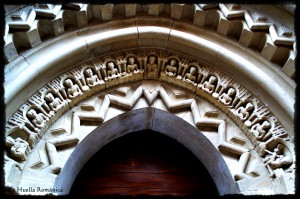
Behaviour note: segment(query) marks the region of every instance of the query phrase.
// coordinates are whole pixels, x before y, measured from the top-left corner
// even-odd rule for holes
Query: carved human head
[[[45,99],[48,101],[53,101],[54,99],[54,98],[53,94],[49,92],[49,94],[48,92],[45,96]]]
[[[110,70],[114,69],[114,64],[115,66],[114,62],[111,61],[107,63],[107,65]]]
[[[213,83],[216,82],[217,78],[216,77],[212,75],[211,77],[210,75],[209,82],[209,83]]]
[[[173,66],[178,62],[174,59],[171,59],[170,64],[172,66]]]
[[[262,124],[262,127],[265,128],[269,128],[271,125],[269,121],[265,120]]]
[[[235,94],[236,93],[235,89],[231,88],[229,88],[228,91],[228,95],[231,96]]]
[[[34,109],[30,109],[27,113],[28,117],[33,118],[35,118],[37,114],[35,110]]]
[[[68,87],[72,87],[73,85],[73,83],[71,79],[67,79],[66,78],[65,83]]]
[[[85,70],[85,74],[89,77],[91,77],[93,74],[93,70],[92,72],[91,68],[89,68]]]
[[[154,56],[150,56],[149,58],[149,62],[150,64],[154,64],[156,59],[156,57]]]
[[[245,108],[247,109],[245,110],[249,110],[248,111],[253,109],[254,107],[255,106],[251,103],[249,102],[247,103]]]
[[[130,64],[134,64],[135,60],[135,58],[133,57],[129,57],[128,60]]]
[[[195,67],[193,65],[190,69],[190,74],[195,75],[197,71]]]

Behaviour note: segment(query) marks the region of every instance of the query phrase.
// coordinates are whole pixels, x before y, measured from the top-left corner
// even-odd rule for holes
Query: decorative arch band
[[[186,89],[195,94],[208,100],[221,109],[237,123],[251,141],[260,155],[264,157],[267,144],[277,139],[281,139],[288,142],[291,140],[289,133],[272,114],[264,104],[256,98],[248,91],[232,79],[213,67],[191,57],[174,52],[157,49],[141,49],[129,51],[121,51],[117,53],[104,55],[88,61],[77,66],[67,72],[60,75],[43,87],[22,105],[19,109],[8,121],[6,125],[6,136],[16,137],[15,134],[21,134],[23,139],[28,142],[31,148],[39,141],[47,129],[65,112],[83,100],[98,92],[118,85],[146,79],[167,82],[182,88]]]

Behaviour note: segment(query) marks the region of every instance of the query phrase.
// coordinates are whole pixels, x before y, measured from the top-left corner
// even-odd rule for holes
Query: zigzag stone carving
[[[128,88],[120,88],[99,96],[93,101],[81,105],[81,111],[72,113],[71,134],[46,140],[44,147],[41,151],[42,156],[33,164],[32,168],[45,168],[49,165],[54,168],[50,169],[52,173],[58,173],[60,169],[56,155],[58,146],[78,143],[80,139],[78,131],[81,121],[94,121],[100,123],[105,121],[108,109],[113,105],[119,106],[126,110],[131,110],[141,97],[145,98],[149,106],[159,97],[169,111],[175,111],[180,109],[187,108],[191,111],[195,126],[199,128],[204,127],[216,127],[218,134],[218,149],[244,157],[250,149],[240,146],[227,139],[226,121],[214,118],[203,118],[198,108],[197,100],[188,97],[184,94],[166,91],[168,87],[154,83],[158,81],[178,86],[189,91],[195,95],[206,99],[222,110],[235,121],[249,139],[269,170],[272,177],[280,176],[279,168],[284,172],[291,172],[295,158],[290,135],[286,130],[264,105],[243,87],[211,66],[189,57],[155,49],[142,49],[138,51],[123,52],[113,55],[106,55],[80,65],[61,75],[42,88],[25,103],[9,120],[6,125],[6,135],[15,138],[19,137],[28,142],[32,149],[44,135],[47,129],[64,113],[82,101],[104,90],[113,88],[118,85],[139,81],[144,79],[150,82]],[[210,117],[216,116],[216,112],[208,112],[204,115]],[[54,134],[65,131],[60,128],[52,130]],[[235,178],[239,180],[246,176],[239,175]],[[181,99],[174,101],[172,95]],[[237,143],[241,142],[238,138],[234,138]],[[127,58],[133,58],[129,63]],[[270,155],[275,154],[270,159]],[[240,168],[245,168],[244,164]]]
[[[287,68],[294,68],[289,66],[295,59],[295,55],[293,47],[295,40],[294,30],[284,24],[278,23],[278,20],[269,18],[260,13],[252,12],[253,8],[244,5],[226,4],[201,4],[197,5],[187,4],[150,4],[146,5],[134,4],[123,4],[116,6],[112,4],[102,5],[74,4],[73,3],[60,5],[44,4],[37,4],[33,6],[29,6],[21,10],[6,17],[6,33],[4,37],[5,42],[4,49],[5,60],[9,63],[18,57],[21,50],[25,49],[29,49],[41,44],[44,38],[54,37],[63,33],[70,27],[77,29],[86,26],[92,21],[97,22],[106,21],[121,17],[129,17],[141,15],[158,16],[163,16],[178,20],[192,23],[196,26],[203,28],[210,27],[215,31],[221,35],[233,38],[240,43],[250,48],[259,49],[261,56],[274,63],[280,62],[284,72],[291,77],[295,71]],[[273,58],[277,52],[283,50],[283,45],[286,56]],[[14,31],[15,29],[19,30],[24,28],[25,32]],[[123,11],[119,13],[116,11],[117,7]],[[145,10],[141,14],[138,10]],[[263,46],[260,41],[264,41]]]
[[[57,152],[55,147],[78,143],[80,136],[79,130],[81,121],[87,120],[90,121],[95,121],[99,123],[103,122],[107,113],[108,109],[110,105],[116,105],[126,110],[131,110],[142,97],[149,98],[149,93],[155,91],[155,92],[151,97],[152,99],[145,100],[151,105],[154,99],[160,98],[169,111],[174,111],[187,108],[191,111],[195,125],[200,128],[204,126],[207,127],[217,127],[218,139],[218,145],[219,149],[228,151],[228,152],[239,155],[250,150],[248,149],[226,141],[226,134],[227,130],[226,125],[226,121],[224,120],[212,118],[204,118],[202,117],[198,107],[197,100],[193,98],[186,98],[186,95],[176,94],[174,90],[170,89],[167,85],[161,85],[154,82],[144,82],[141,84],[135,84],[128,86],[124,86],[107,93],[108,94],[101,95],[81,103],[80,108],[76,111],[72,112],[71,119],[71,133],[66,133],[65,128],[55,128],[51,130],[51,134],[58,137],[54,138],[46,139],[45,146],[49,161],[49,165],[58,165],[57,157],[55,157]],[[36,169],[47,168],[45,163],[43,163],[43,167],[36,165],[40,165],[42,161],[41,158],[30,167]],[[206,114],[203,116],[214,117],[218,116],[218,114]],[[48,170],[53,173],[59,172],[59,167],[55,170]],[[67,134],[61,137],[60,134]],[[152,85],[153,89],[148,85]]]
[[[164,104],[165,109],[171,112],[190,112],[193,124],[201,130],[202,127],[215,129],[209,133],[217,134],[215,146],[222,152],[226,154],[234,154],[231,156],[239,159],[237,170],[233,172],[234,177],[243,189],[247,191],[246,185],[254,179],[258,182],[262,183],[267,188],[271,186],[266,172],[270,171],[270,175],[281,184],[285,184],[286,181],[279,180],[290,171],[284,170],[278,165],[288,163],[286,160],[294,160],[291,146],[280,138],[276,138],[276,141],[269,139],[264,150],[266,154],[260,157],[252,147],[242,144],[246,142],[245,137],[229,136],[231,129],[226,126],[234,121],[227,121],[222,118],[218,117],[219,112],[208,107],[202,108],[208,105],[200,99],[201,97],[191,94],[166,83],[151,79],[151,80],[136,81],[122,86],[108,88],[108,89],[85,99],[66,114],[58,119],[59,122],[69,118],[70,122],[55,124],[42,136],[42,140],[38,144],[38,150],[34,150],[25,166],[24,171],[29,173],[30,169],[53,175],[59,174],[60,169],[63,167],[66,157],[61,149],[74,148],[83,138],[87,134],[92,131],[92,128],[81,128],[81,124],[85,121],[92,121],[95,126],[111,118],[112,111],[114,106],[118,107],[118,110],[129,110],[140,107],[139,102],[145,100],[144,106],[154,105],[154,107],[160,107],[159,101]],[[275,150],[279,143],[282,144],[284,153],[280,152],[285,156],[281,159],[270,159],[268,154]],[[263,171],[264,164],[264,160],[266,163],[266,167]],[[292,170],[292,165],[287,169]],[[73,103],[71,99],[69,104]],[[113,115],[122,113],[113,113]],[[282,168],[286,169],[286,165]]]

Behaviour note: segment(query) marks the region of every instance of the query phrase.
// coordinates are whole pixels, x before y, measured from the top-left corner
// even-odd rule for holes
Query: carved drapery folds
[[[25,103],[9,120],[6,125],[6,146],[10,148],[12,159],[25,161],[31,150],[44,134],[47,129],[65,112],[83,100],[100,91],[121,84],[144,79],[157,80],[175,85],[188,90],[201,97],[206,99],[221,109],[238,124],[252,143],[273,178],[279,171],[288,172],[294,163],[294,157],[288,132],[261,102],[239,84],[213,67],[187,56],[155,49],[141,49],[134,51],[126,51],[100,57],[94,59],[84,63],[57,77],[42,88]],[[111,95],[106,95],[101,106],[95,109],[96,113],[89,118],[84,115],[73,116],[80,119],[87,118],[94,121],[103,122],[110,103],[116,103],[128,109],[132,109],[133,103],[137,101],[143,93],[150,105],[159,93],[156,89],[149,91],[138,88],[132,96],[131,102],[119,102],[117,98]],[[56,147],[57,143],[64,143],[64,139],[68,140],[67,144],[79,142],[77,136],[74,132],[68,137],[54,141],[48,140],[45,146],[50,162],[32,165],[36,168],[44,168],[49,164],[52,168],[52,173],[57,173],[61,170],[57,162]],[[247,152],[243,149],[233,147],[228,145],[221,127],[224,123],[212,119],[195,121],[197,127],[205,126],[209,123],[213,123],[219,128],[220,144],[219,148],[241,155],[241,164],[247,159],[248,155],[242,155]],[[190,106],[194,115],[199,113],[193,111],[196,107],[192,101],[188,101],[179,106]],[[236,181],[246,178],[241,168],[241,172],[235,175]],[[172,104],[166,98],[164,92],[160,91],[161,98],[172,108]],[[90,107],[86,106],[84,110],[90,111]]]

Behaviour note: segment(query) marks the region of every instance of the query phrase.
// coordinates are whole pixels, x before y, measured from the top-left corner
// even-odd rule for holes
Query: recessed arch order
[[[197,65],[197,70],[200,74],[201,66],[205,66],[203,82],[198,82],[201,86],[207,81],[211,71],[218,77],[218,94],[226,93],[229,87],[237,90],[242,87],[242,92],[236,94],[242,96],[251,96],[249,100],[260,105],[255,106],[255,116],[268,120],[274,132],[286,133],[293,138],[294,90],[294,86],[290,79],[280,73],[275,73],[272,65],[261,57],[252,52],[248,51],[242,46],[205,29],[199,29],[192,25],[171,19],[159,17],[152,18],[146,17],[136,17],[124,19],[118,19],[102,24],[87,26],[77,30],[68,32],[51,40],[43,42],[40,46],[24,53],[25,60],[17,60],[7,68],[5,87],[5,98],[7,105],[6,117],[7,125],[6,136],[13,135],[14,139],[20,130],[24,130],[25,123],[31,123],[26,116],[26,111],[29,107],[40,108],[46,103],[41,97],[48,92],[47,89],[55,87],[61,92],[61,100],[66,100],[66,106],[50,114],[50,107],[47,113],[48,120],[42,128],[38,128],[33,134],[38,134],[37,143],[31,142],[32,151],[39,151],[26,162],[18,161],[22,165],[29,169],[25,172],[20,171],[18,175],[24,177],[22,183],[26,183],[26,172],[32,168],[42,170],[52,165],[49,184],[62,188],[65,194],[69,191],[72,183],[83,164],[98,150],[108,142],[129,132],[146,129],[151,129],[173,137],[192,151],[207,168],[215,182],[220,195],[239,192],[237,185],[217,149],[201,134],[199,130],[173,115],[153,108],[130,110],[144,94],[149,106],[153,103],[152,99],[156,99],[155,87],[144,89],[142,85],[135,90],[117,90],[123,85],[146,80],[150,80],[161,83],[166,82],[183,88],[190,94],[195,94],[206,99],[231,117],[245,134],[251,130],[230,111],[233,107],[225,106],[218,97],[208,94],[200,87],[184,82],[180,78],[167,76],[163,79],[161,73],[151,77],[147,76],[147,72],[106,81],[103,77],[103,81],[99,86],[91,87],[87,86],[82,69],[97,59],[106,64],[107,60],[115,60],[119,71],[125,64],[122,59],[118,60],[124,52],[140,52],[139,56],[133,53],[143,69],[147,69],[149,51],[159,59],[156,63],[161,66],[168,57],[163,57],[169,53],[180,61],[179,67],[186,68],[180,72],[186,72],[192,64]],[[107,95],[101,99],[100,111],[93,115],[80,115],[88,120],[96,119],[104,123],[85,138],[79,141],[78,137],[70,137],[71,141],[78,144],[59,173],[60,168],[52,162],[52,155],[57,153],[55,147],[64,141],[49,141],[45,136],[48,129],[54,130],[55,121],[72,108],[77,108],[77,104],[89,98],[113,88],[123,97],[128,97],[128,101],[122,101],[119,96]],[[170,111],[174,107],[185,108],[190,107],[196,127],[208,124],[218,128],[219,141],[226,137],[223,131],[224,120],[206,120],[196,121],[199,117],[194,114],[199,114],[194,108],[198,107],[196,101],[189,98],[175,106],[171,98],[185,99],[186,95],[179,92],[169,92],[164,89],[156,90]],[[246,147],[248,141],[233,137],[234,144],[245,145],[245,150],[238,147],[228,147],[243,158],[251,151],[255,153],[257,149],[261,149],[258,142],[251,140],[254,146]],[[101,107],[109,108],[111,102],[121,106],[129,111],[110,120],[105,119],[106,111],[101,112]],[[66,89],[63,81],[72,76],[73,83],[78,85],[83,94],[71,99],[63,93]],[[267,178],[272,188],[270,177],[262,171],[251,171],[247,174],[252,178],[259,176],[259,180]],[[98,111],[97,103],[88,102],[79,108],[86,111]],[[292,140],[281,140],[270,146],[269,150],[274,149],[278,143],[285,144]],[[206,117],[216,117],[216,111],[207,111]],[[9,173],[15,173],[14,168],[7,166]],[[262,165],[263,158],[253,158]],[[281,170],[271,175],[281,175]],[[50,160],[43,162],[43,155]],[[57,135],[64,130],[56,130]],[[280,179],[273,184],[281,184]],[[105,113],[102,118],[98,113]],[[70,116],[76,122],[77,118]],[[21,139],[30,140],[23,136]],[[292,150],[286,154],[293,154]],[[159,72],[164,73],[163,68]],[[189,63],[192,60],[196,62]]]
[[[106,23],[84,28],[59,36],[53,41],[44,42],[39,48],[33,49],[25,54],[26,60],[17,60],[13,65],[20,65],[17,67],[11,67],[6,74],[5,79],[5,101],[7,105],[6,120],[10,117],[24,101],[34,94],[38,88],[36,85],[45,85],[60,74],[65,72],[77,65],[98,56],[123,50],[150,48],[156,48],[168,51],[172,51],[191,56],[213,66],[241,84],[255,96],[263,100],[289,132],[293,132],[295,85],[286,77],[282,74],[274,72],[273,66],[268,62],[242,46],[229,40],[225,40],[220,36],[212,32],[194,27],[194,26],[170,19],[164,18],[135,17],[130,19],[114,20]]]
[[[154,108],[143,108],[141,109],[133,110],[117,116],[98,127],[80,142],[69,158],[64,167],[56,179],[54,187],[58,187],[63,190],[63,194],[67,194],[70,191],[72,184],[80,170],[90,157],[106,144],[117,138],[132,132],[148,129],[159,132],[172,138],[175,139],[187,148],[204,164],[214,181],[220,195],[230,194],[234,194],[238,193],[238,188],[232,177],[228,168],[222,157],[215,147],[211,143],[201,132],[182,119],[170,113]]]

